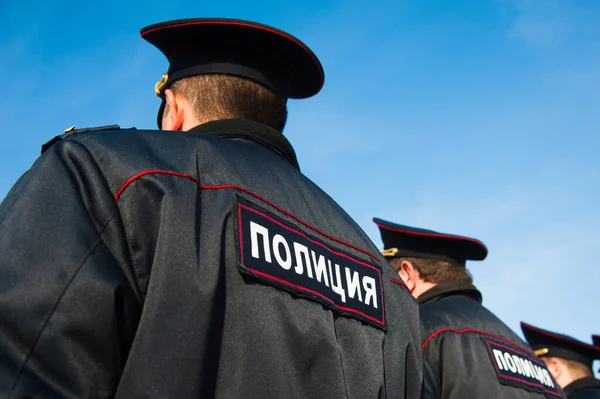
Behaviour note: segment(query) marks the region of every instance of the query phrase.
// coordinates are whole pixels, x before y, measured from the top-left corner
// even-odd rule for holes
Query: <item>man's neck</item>
[[[419,283],[415,285],[415,289],[413,290],[412,294],[414,298],[417,298],[424,293],[430,289],[438,285],[438,283],[434,283],[422,281],[419,282]]]
[[[563,388],[578,380],[588,377],[592,377],[592,375],[590,374],[580,372],[576,371],[572,371],[568,370],[570,371],[564,372],[562,373],[560,377],[556,379],[558,384]]]

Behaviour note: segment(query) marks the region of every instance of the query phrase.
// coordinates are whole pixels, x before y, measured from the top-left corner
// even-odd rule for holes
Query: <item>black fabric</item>
[[[587,377],[575,381],[568,385],[564,387],[564,391],[566,394],[568,399],[600,399],[600,381],[592,377]]]
[[[225,74],[250,79],[265,86],[283,98],[289,98],[292,81],[286,64],[281,64],[279,60],[273,58],[268,54],[264,54],[254,49],[223,41],[212,41],[180,45],[173,51],[169,58],[170,63],[168,74],[169,78],[166,89],[178,80],[187,77],[204,74]]]
[[[252,138],[262,133],[260,127],[250,122],[244,135],[234,133],[243,129],[240,121],[224,121],[213,131],[206,125],[191,133],[151,131],[107,131],[76,134],[52,145],[14,186],[0,206],[0,388],[0,397],[121,398],[374,397],[419,398],[422,378],[419,346],[418,306],[405,288],[390,281],[396,275],[358,225],[330,198],[283,157]],[[239,271],[235,201],[241,200],[263,209],[309,237],[318,236],[329,248],[381,269],[386,331],[333,311],[319,303],[258,280]],[[233,126],[226,138],[227,124]]]
[[[517,370],[511,374],[497,368],[493,349],[503,345],[505,351],[535,362],[535,358],[530,349],[512,330],[481,304],[481,295],[475,287],[466,283],[445,282],[438,285],[419,296],[421,324],[422,350],[424,367],[423,398],[461,399],[466,398],[551,398],[564,397],[562,392],[547,370],[548,378],[541,378],[535,381],[528,378]],[[520,378],[517,384],[509,382],[510,377]],[[544,365],[540,362],[535,366],[545,369]],[[535,383],[530,387],[527,383]]]
[[[521,327],[524,335],[530,346],[535,350],[542,350],[545,352],[539,356],[557,357],[582,363],[591,368],[594,360],[600,360],[600,348],[595,346],[578,340],[572,337],[539,328],[521,321]]]
[[[437,259],[451,261],[459,264],[464,265],[467,260],[482,260],[486,258],[488,252],[486,246],[480,241],[472,238],[455,235],[440,233],[430,230],[402,225],[383,220],[378,218],[372,219],[379,228],[385,251],[393,249],[393,254],[386,254],[386,258],[411,257]]]
[[[199,125],[188,131],[191,134],[205,134],[214,135],[225,138],[240,139],[247,139],[262,144],[277,153],[298,170],[300,170],[299,164],[294,150],[289,142],[281,132],[262,124],[240,119],[227,119],[214,121]]]
[[[66,130],[64,134],[56,136],[41,146],[41,151],[42,154],[55,143],[71,136],[75,134],[94,131],[117,130],[121,129],[120,126],[115,124],[116,125],[110,125],[104,126],[75,129],[75,127]],[[128,128],[131,129],[136,129],[134,128]]]
[[[448,296],[464,295],[472,298],[481,304],[482,300],[482,296],[480,292],[473,284],[465,282],[442,282],[433,287],[422,294],[417,299],[420,304],[442,299]]]

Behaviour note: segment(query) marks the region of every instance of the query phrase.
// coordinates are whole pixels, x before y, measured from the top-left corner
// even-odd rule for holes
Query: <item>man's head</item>
[[[579,379],[587,377],[593,376],[592,367],[593,360],[600,359],[600,348],[594,346],[575,339],[569,336],[552,332],[521,322],[521,327],[525,337],[537,356],[544,361],[548,369],[557,382],[562,388]]]
[[[169,61],[169,70],[155,86],[155,92],[162,100],[157,121],[160,128],[167,130],[187,130],[201,123],[219,119],[243,118],[266,124],[277,130],[283,130],[287,115],[286,102],[288,98],[306,98],[317,94],[323,86],[324,76],[321,64],[312,51],[303,43],[289,34],[271,27],[248,21],[225,19],[205,18],[170,21],[142,28],[141,36],[162,51]]]
[[[391,259],[389,262],[406,284],[408,288],[415,298],[419,297],[422,293],[442,282],[463,282],[472,283],[472,278],[464,265],[453,261],[424,258],[401,257]]]
[[[562,389],[571,383],[582,378],[592,377],[593,373],[591,367],[578,361],[570,360],[559,357],[541,356],[541,358],[552,375]]]
[[[382,253],[402,278],[415,298],[441,282],[472,282],[472,278],[466,268],[466,260],[483,260],[487,255],[487,249],[484,244],[475,239],[454,235],[440,233],[433,231],[401,225],[374,218],[374,222],[378,225],[384,245]]]

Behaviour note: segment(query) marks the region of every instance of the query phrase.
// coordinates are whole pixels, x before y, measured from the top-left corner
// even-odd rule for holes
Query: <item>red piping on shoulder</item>
[[[444,328],[431,333],[421,346],[421,349],[424,349],[431,339],[440,334],[447,332],[456,333],[454,334],[474,333],[491,337],[521,349],[528,353],[532,352],[508,340],[490,333],[484,331],[473,329],[466,329],[460,330],[449,328]]]
[[[262,197],[247,189],[236,185],[224,185],[202,186],[198,179],[191,175],[178,172],[161,170],[146,170],[135,175],[128,179],[114,195],[114,199],[118,200],[130,184],[141,177],[152,174],[160,174],[169,175],[187,178],[195,183],[202,190],[208,190],[231,189],[238,190],[249,194],[276,209],[280,212],[292,218],[299,223],[312,230],[326,237],[331,240],[352,248],[369,256],[379,264],[381,264],[378,258],[370,252],[346,242],[338,239],[306,223],[294,215]]]
[[[402,286],[407,289],[408,289],[408,288],[405,283],[397,279],[391,278],[390,281],[391,282]]]
[[[140,178],[146,175],[153,174],[161,174],[177,176],[187,178],[193,181],[201,188],[200,182],[194,177],[190,175],[182,173],[172,171],[156,170],[147,170],[137,174],[128,179],[122,186],[114,195],[114,199],[118,200],[119,198],[131,183]]]

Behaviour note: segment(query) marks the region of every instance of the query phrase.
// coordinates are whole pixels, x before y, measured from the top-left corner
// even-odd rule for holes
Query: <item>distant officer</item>
[[[420,304],[421,333],[424,367],[424,398],[554,398],[563,397],[560,389],[544,365],[518,336],[498,318],[482,305],[482,295],[472,283],[472,279],[466,268],[466,260],[485,260],[488,251],[483,243],[475,239],[396,224],[375,218],[374,222],[379,226],[384,248],[383,252]]]
[[[218,19],[186,19],[145,27],[140,34],[165,54],[171,66],[155,89],[162,101],[157,122],[164,131],[72,131],[56,140],[12,189],[0,207],[0,398],[34,398],[330,398],[419,397],[422,374],[419,349],[418,307],[406,289],[390,281],[396,275],[364,232],[331,198],[301,173],[295,152],[282,133],[287,117],[286,99],[313,97],[324,83],[322,64],[307,46],[286,32],[249,21]]]
[[[600,347],[600,335],[592,335],[592,338],[594,345]],[[600,368],[599,371],[600,373]]]
[[[564,335],[545,330],[522,322],[521,326],[524,336],[539,357],[546,363],[547,367],[566,394],[569,399],[600,399],[600,381],[594,378],[592,364],[594,360],[600,360],[600,348],[594,346]]]

